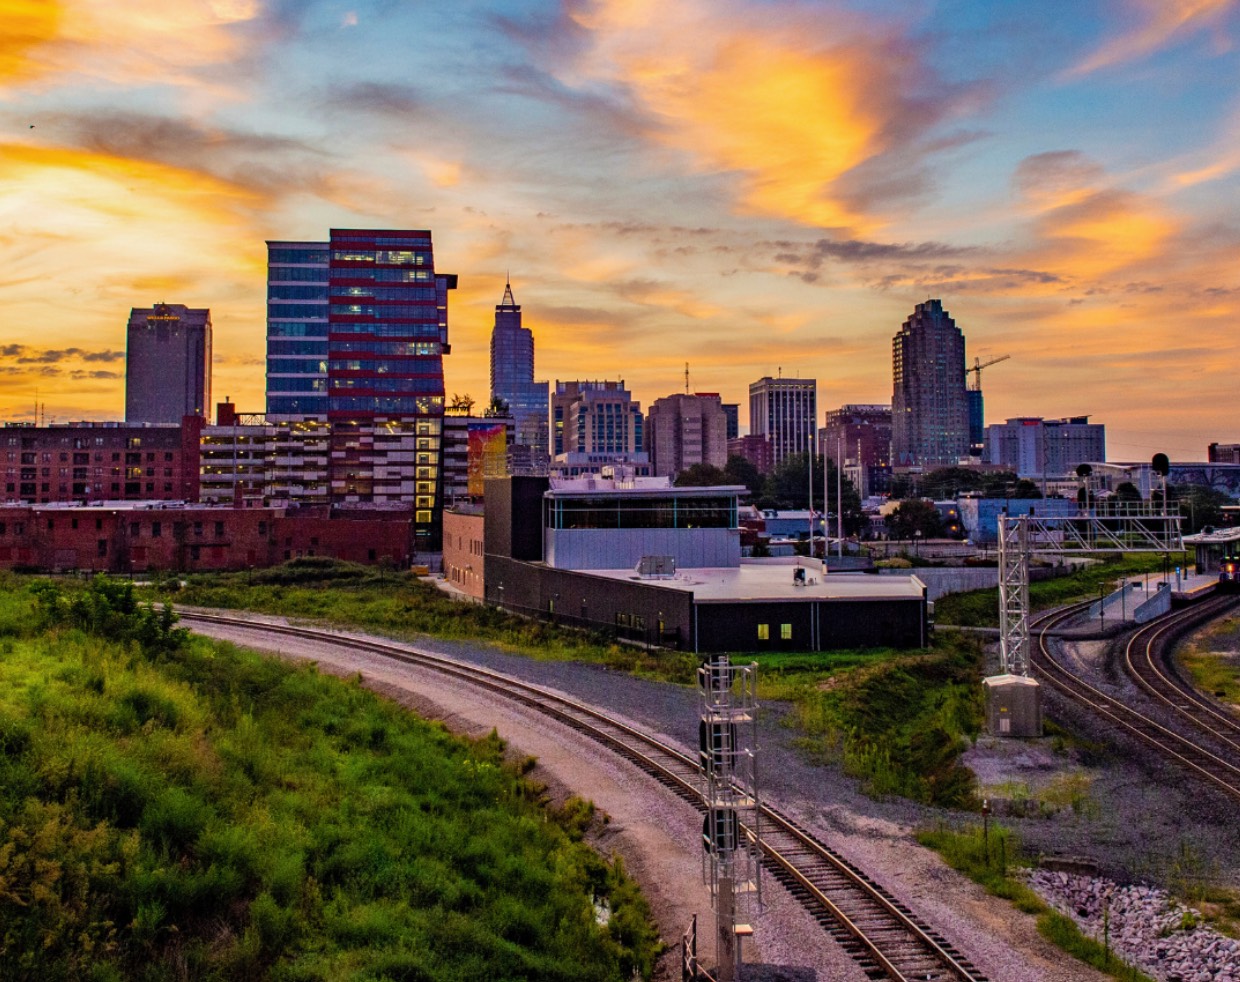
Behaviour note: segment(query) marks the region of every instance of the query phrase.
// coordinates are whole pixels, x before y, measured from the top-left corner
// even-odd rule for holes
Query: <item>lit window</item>
[[[759,624],[757,627],[758,639],[762,641],[769,640],[770,636],[769,624]]]
[[[786,623],[781,625],[781,639],[788,640],[792,638],[792,625]]]

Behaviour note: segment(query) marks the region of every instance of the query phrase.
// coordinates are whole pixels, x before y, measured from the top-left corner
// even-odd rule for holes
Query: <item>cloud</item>
[[[250,40],[240,28],[259,17],[259,0],[201,0],[197,2],[167,2],[163,0],[58,0],[13,0],[5,6],[5,38],[0,43],[0,82],[7,76],[25,81],[43,76],[54,81],[72,76],[85,76],[123,84],[150,82],[180,86],[202,81],[194,73],[201,68],[237,61],[248,51]]]
[[[11,0],[4,7],[4,29],[0,34],[0,82],[10,79],[19,79],[26,75],[37,74],[38,70],[32,59],[34,51],[58,35],[63,13],[63,5],[55,0]]]
[[[571,7],[573,22],[591,41],[570,67],[557,73],[568,85],[583,89],[596,80],[621,87],[642,115],[648,139],[688,161],[697,173],[732,175],[736,182],[739,211],[784,218],[804,225],[864,231],[883,224],[896,203],[925,192],[929,182],[924,155],[908,152],[929,139],[933,129],[977,90],[951,87],[939,79],[919,48],[879,25],[818,8],[790,6],[775,19],[765,7],[737,2],[711,3],[691,0],[671,5],[650,0],[582,0]]]
[[[322,99],[327,108],[351,114],[364,113],[407,119],[424,114],[426,104],[419,88],[412,85],[383,82],[359,82],[332,87]]]
[[[126,353],[116,350],[100,350],[94,351],[73,347],[61,349],[35,349],[23,344],[7,344],[0,346],[0,357],[16,359],[17,364],[30,364],[53,363],[69,360],[78,360],[86,362],[108,362],[123,361]]]
[[[1236,6],[1235,0],[1128,0],[1126,6],[1133,8],[1138,24],[1115,37],[1108,39],[1067,72],[1068,76],[1080,76],[1150,55],[1191,34],[1215,25]]]

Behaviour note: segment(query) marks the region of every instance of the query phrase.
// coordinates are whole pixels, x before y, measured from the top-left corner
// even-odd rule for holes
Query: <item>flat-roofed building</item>
[[[212,328],[210,310],[190,308],[182,304],[157,303],[151,308],[132,308],[128,322],[126,366],[126,423],[177,426],[185,416],[207,417],[211,398]]]
[[[677,394],[655,400],[648,411],[644,429],[646,447],[653,475],[673,477],[692,466],[703,464],[723,469],[727,460],[727,416],[717,394]]]
[[[816,381],[812,379],[765,377],[750,384],[750,435],[767,439],[771,449],[771,467],[777,467],[787,456],[815,452],[816,436]]]

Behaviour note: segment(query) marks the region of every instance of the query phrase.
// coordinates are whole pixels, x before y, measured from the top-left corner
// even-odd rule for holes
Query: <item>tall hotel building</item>
[[[150,308],[132,308],[127,328],[126,389],[126,422],[130,424],[180,425],[184,416],[207,417],[211,396],[212,328],[209,309],[190,309],[184,305],[159,303]]]
[[[545,468],[549,450],[549,382],[534,380],[534,341],[532,331],[522,325],[521,306],[515,303],[510,282],[506,282],[502,302],[495,307],[495,319],[490,350],[491,398],[504,401],[514,421],[514,462],[524,467]]]
[[[892,464],[896,467],[934,467],[955,465],[970,454],[969,421],[965,373],[965,340],[962,332],[942,306],[941,300],[930,299],[917,305],[893,340]]]
[[[448,353],[447,291],[456,287],[456,275],[436,273],[430,231],[332,229],[328,242],[269,242],[268,329],[268,414],[276,420],[313,419],[325,421],[330,431],[329,492],[333,503],[413,504],[418,548],[438,546],[442,498],[441,438],[444,403],[443,355]]]
[[[771,448],[771,467],[777,467],[786,456],[814,451],[816,422],[816,380],[806,379],[764,377],[750,385],[750,435],[765,437]]]

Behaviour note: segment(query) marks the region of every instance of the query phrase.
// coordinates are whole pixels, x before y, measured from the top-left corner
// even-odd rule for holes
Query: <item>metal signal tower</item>
[[[1036,689],[1036,682],[1029,677],[1030,647],[1029,618],[1029,564],[1032,551],[1055,554],[1106,552],[1139,552],[1162,553],[1183,550],[1179,512],[1167,512],[1165,490],[1160,506],[1149,502],[1099,503],[1072,516],[1055,517],[1031,515],[998,517],[998,548],[1001,675],[987,679],[988,701],[998,703],[1005,680],[1017,679]],[[1040,709],[1035,729],[1040,733]]]
[[[756,763],[757,735],[756,665],[732,666],[726,654],[704,662],[698,671],[701,711],[699,727],[699,746],[706,814],[703,825],[703,878],[710,888],[712,905],[716,913],[716,953],[718,982],[733,982],[738,976],[741,959],[740,939],[753,931],[749,922],[761,913],[760,815]]]

